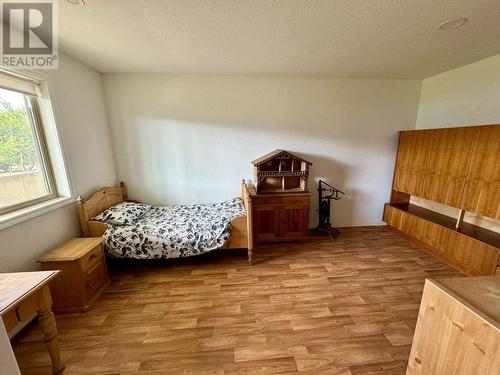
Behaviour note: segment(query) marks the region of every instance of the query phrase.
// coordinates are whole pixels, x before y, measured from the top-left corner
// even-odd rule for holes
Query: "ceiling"
[[[59,31],[60,49],[102,72],[198,74],[317,76],[373,78],[423,78],[500,53],[500,0],[85,0],[87,5],[71,5],[65,0],[59,0]],[[470,21],[463,28],[438,32],[437,25],[445,21],[465,16]]]

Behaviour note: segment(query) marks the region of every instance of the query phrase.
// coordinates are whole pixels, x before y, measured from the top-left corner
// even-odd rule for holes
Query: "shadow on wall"
[[[308,154],[312,158],[320,158],[325,160],[317,163],[322,166],[326,163],[338,163],[344,170],[348,167],[360,167],[358,149],[377,158],[380,151],[393,154],[389,147],[383,148],[387,143],[387,136],[376,132],[364,131],[362,137],[357,136],[356,130],[348,132],[343,129],[327,129],[312,125],[299,130],[289,128],[285,129],[266,128],[262,126],[244,127],[237,125],[219,126],[218,124],[181,122],[167,118],[145,118],[139,123],[135,123],[122,136],[121,149],[129,172],[135,173],[134,179],[144,182],[148,179],[153,179],[153,186],[157,186],[166,173],[183,181],[196,184],[195,180],[206,174],[206,178],[201,178],[204,182],[204,189],[208,188],[206,181],[224,181],[224,176],[237,174],[242,178],[251,176],[251,161],[278,148],[305,155],[311,149],[321,150],[321,154]],[[335,168],[331,166],[317,169],[326,176]],[[351,159],[345,163],[339,159]],[[202,168],[204,163],[211,168]],[[325,156],[332,154],[332,159]],[[143,193],[147,186],[142,186]],[[153,196],[155,188],[150,192]]]
[[[313,193],[311,215],[311,227],[317,223],[317,179],[321,177],[348,193],[342,200],[333,202],[333,222],[340,226],[381,224],[382,209],[389,196],[396,149],[396,130],[413,124],[420,85],[415,81],[379,80],[297,79],[266,78],[138,76],[105,77],[114,147],[119,175],[129,185],[129,196],[133,199],[166,205],[210,202],[233,198],[238,194],[241,178],[250,179],[253,175],[251,161],[275,149],[282,149],[302,155],[314,163],[308,189]]]
[[[310,219],[311,226],[316,226],[318,221],[317,182],[320,178],[346,192],[342,199],[332,203],[332,222],[339,226],[380,224],[383,204],[388,198],[396,142],[395,133],[378,133],[371,128],[356,138],[357,131],[345,135],[345,129],[320,129],[312,127],[308,135],[305,129],[300,131],[241,127],[219,127],[212,124],[186,123],[166,118],[143,118],[140,122],[132,124],[122,136],[120,166],[120,177],[128,184],[130,198],[162,205],[211,202],[229,199],[237,195],[241,178],[252,180],[253,176],[251,161],[275,149],[283,149],[302,156],[313,163],[308,189],[313,194]]]

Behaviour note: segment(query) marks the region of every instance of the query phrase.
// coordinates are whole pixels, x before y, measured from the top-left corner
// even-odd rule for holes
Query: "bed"
[[[78,196],[77,205],[83,237],[104,237],[108,255],[119,257],[127,257],[126,246],[121,240],[130,242],[132,238],[145,238],[150,244],[148,251],[132,253],[131,258],[141,259],[156,258],[168,258],[190,256],[217,249],[247,249],[249,265],[253,260],[253,247],[251,209],[251,200],[247,185],[243,179],[241,186],[241,197],[230,201],[211,204],[182,206],[153,206],[145,215],[141,216],[141,220],[129,226],[118,227],[93,219],[111,210],[116,206],[128,202],[126,185],[122,182],[119,187],[105,187],[97,190],[88,200]],[[218,235],[217,239],[211,237],[209,243],[204,239],[196,238],[196,241],[202,241],[202,251],[187,251],[182,248],[168,249],[168,256],[160,256],[157,250],[163,245],[166,249],[167,243],[161,243],[161,234],[169,230],[168,223],[181,220],[188,223],[190,228],[192,222],[205,226],[206,222],[200,223],[200,217],[211,217],[221,224],[214,229]],[[218,221],[214,210],[219,210],[224,216]],[[229,222],[229,226],[223,228],[223,224]],[[194,225],[194,235],[198,227]],[[155,226],[164,228],[156,230]]]

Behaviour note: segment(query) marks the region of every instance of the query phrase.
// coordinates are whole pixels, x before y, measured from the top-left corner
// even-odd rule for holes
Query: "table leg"
[[[58,375],[63,373],[65,367],[62,363],[58,345],[58,335],[55,317],[51,309],[52,302],[49,290],[47,286],[43,293],[43,297],[41,303],[40,309],[38,312],[40,325],[43,335],[44,343],[45,341],[53,366],[53,374]]]

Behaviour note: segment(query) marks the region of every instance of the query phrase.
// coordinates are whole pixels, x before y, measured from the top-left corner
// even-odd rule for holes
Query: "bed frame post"
[[[89,237],[89,235],[88,220],[89,220],[86,208],[85,207],[85,203],[84,199],[80,196],[78,196],[77,201],[77,208],[80,220],[81,228],[83,237]]]
[[[249,193],[247,185],[243,178],[241,186],[241,196],[245,206],[247,215],[247,234],[248,246],[247,244],[248,252],[248,261],[251,266],[253,263],[253,231],[252,208],[252,204],[251,197]]]
[[[128,197],[127,195],[128,195],[126,184],[122,181],[120,181],[120,187],[122,188],[123,196],[123,201],[127,201]]]

